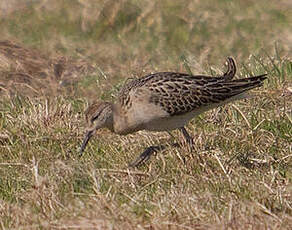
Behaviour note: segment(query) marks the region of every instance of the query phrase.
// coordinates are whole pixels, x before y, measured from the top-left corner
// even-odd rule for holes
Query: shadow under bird
[[[182,133],[187,143],[192,147],[193,140],[186,130],[185,125],[194,117],[206,111],[239,99],[248,98],[247,90],[262,86],[263,82],[266,78],[266,74],[242,79],[233,79],[236,72],[236,65],[233,58],[227,57],[227,70],[222,76],[216,77],[200,75],[192,75],[184,73],[168,72],[161,72],[145,76],[131,81],[124,85],[120,91],[116,103],[106,102],[97,102],[89,106],[85,114],[88,127],[81,147],[80,154],[82,154],[88,142],[93,135],[95,131],[101,128],[107,128],[113,132],[122,135],[133,133],[140,130],[159,131],[170,131],[178,128]],[[149,146],[130,166],[136,167],[149,158],[153,152],[155,152],[160,148],[157,146]]]

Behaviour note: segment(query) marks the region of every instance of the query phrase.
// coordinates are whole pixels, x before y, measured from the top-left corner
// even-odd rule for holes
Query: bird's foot
[[[164,148],[164,146],[151,146],[149,147],[136,158],[133,162],[129,164],[129,167],[137,167],[149,160],[152,154],[160,150],[163,150]]]

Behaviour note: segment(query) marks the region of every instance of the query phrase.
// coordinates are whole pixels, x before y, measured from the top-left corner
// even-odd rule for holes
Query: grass
[[[7,41],[0,41],[0,229],[7,229],[292,229],[292,215],[292,102],[292,91],[291,32],[289,24],[291,4],[284,0],[276,3],[268,1],[183,1],[176,2],[168,0],[160,1],[52,1],[48,4],[40,1],[2,16],[0,36]],[[181,134],[174,130],[176,140],[170,140],[166,133],[139,132],[129,136],[119,136],[101,129],[89,144],[83,157],[77,156],[84,133],[83,112],[91,101],[97,99],[114,100],[119,89],[127,79],[158,71],[173,71],[217,75],[224,71],[222,64],[228,55],[234,56],[238,62],[238,77],[267,73],[268,77],[263,87],[254,90],[255,97],[207,112],[195,118],[187,127],[194,138],[194,151],[190,153],[184,145],[179,148],[169,147],[151,158],[148,163],[136,169],[128,169],[127,164],[149,145],[183,140]]]

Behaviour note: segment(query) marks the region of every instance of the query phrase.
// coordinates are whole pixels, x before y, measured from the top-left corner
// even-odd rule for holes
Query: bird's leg
[[[151,146],[147,148],[139,155],[140,156],[136,158],[133,162],[129,164],[129,167],[137,167],[143,163],[150,159],[151,155],[155,152],[163,150],[166,147],[162,146]]]
[[[165,149],[165,146],[159,145],[161,146],[151,146],[145,149],[133,162],[129,164],[129,167],[137,167],[143,163],[150,159],[151,155],[154,153],[162,150]],[[190,149],[194,148],[193,147],[193,139],[188,133],[184,127],[180,128],[179,130],[182,132],[185,139]],[[172,134],[169,131],[170,136],[174,138]],[[177,147],[177,144],[173,144],[174,147]]]
[[[179,129],[182,133],[186,142],[188,145],[191,151],[193,148],[193,144],[194,146],[193,139],[189,134],[185,128],[186,127],[181,127],[183,128],[179,128]]]

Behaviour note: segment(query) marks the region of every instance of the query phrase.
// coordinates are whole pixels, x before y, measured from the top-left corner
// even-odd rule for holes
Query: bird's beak
[[[94,130],[91,130],[87,131],[85,136],[83,140],[83,142],[80,149],[80,156],[82,156],[83,152],[85,149],[87,144],[92,136],[94,132]]]

